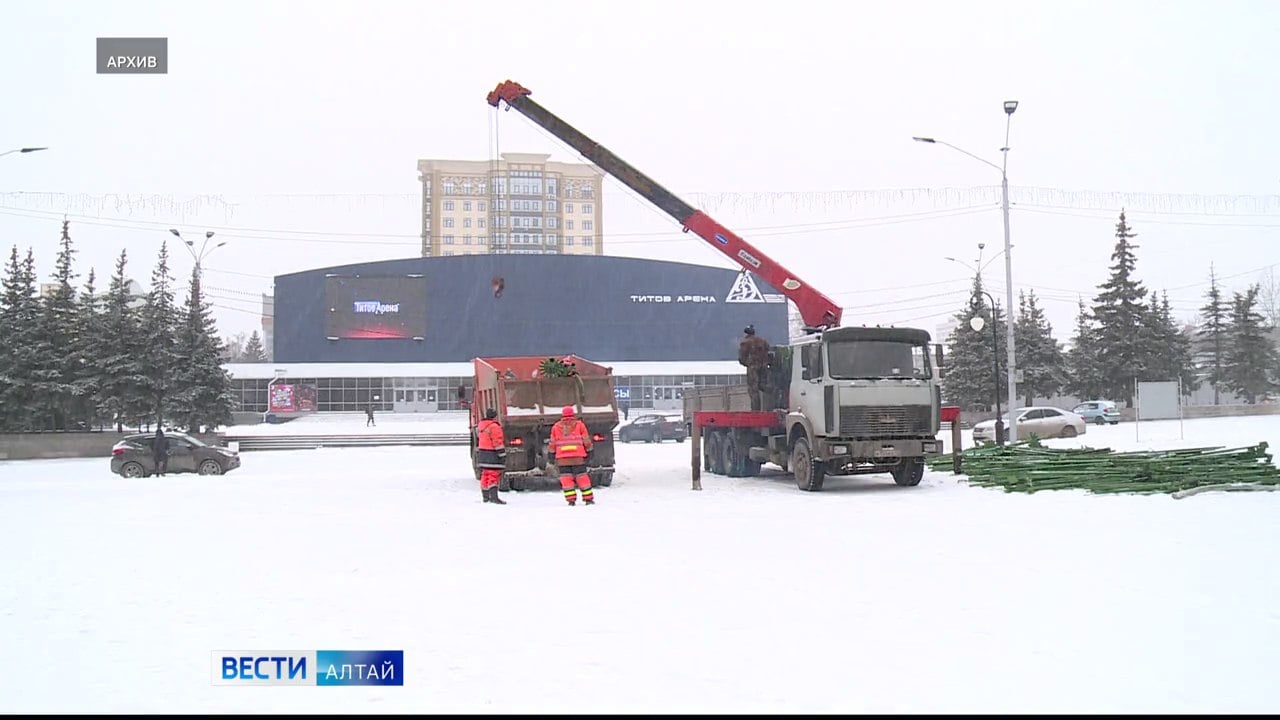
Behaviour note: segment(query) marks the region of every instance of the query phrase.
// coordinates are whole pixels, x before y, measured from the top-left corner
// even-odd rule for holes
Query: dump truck
[[[737,476],[755,475],[766,461],[792,472],[801,491],[821,491],[826,476],[868,473],[890,473],[898,485],[915,486],[922,480],[926,456],[942,453],[942,443],[935,438],[941,426],[941,345],[935,345],[936,363],[930,361],[930,333],[918,328],[841,327],[842,307],[736,234],[533,100],[529,89],[509,79],[487,94],[487,102],[496,108],[503,103],[566,144],[601,169],[650,202],[741,267],[744,274],[755,273],[794,304],[803,322],[803,336],[771,350],[767,401],[756,411],[745,386],[687,388],[683,394],[686,418],[696,451],[702,445],[701,466],[712,472]],[[859,277],[855,262],[849,277]],[[694,456],[695,486],[699,459]],[[844,258],[825,258],[830,261],[853,262]]]
[[[610,368],[573,355],[556,358],[536,357],[490,357],[473,359],[474,373],[473,395],[468,400],[464,390],[460,398],[469,410],[470,448],[473,470],[478,480],[481,472],[476,459],[478,423],[488,409],[495,409],[506,439],[506,468],[499,487],[500,491],[559,489],[559,472],[548,446],[552,424],[561,419],[564,406],[572,406],[592,436],[593,448],[588,459],[588,472],[594,487],[611,486],[614,472],[614,431],[620,421],[614,391],[615,377]],[[549,359],[560,361],[572,369],[572,375],[565,377],[547,376],[541,367]]]

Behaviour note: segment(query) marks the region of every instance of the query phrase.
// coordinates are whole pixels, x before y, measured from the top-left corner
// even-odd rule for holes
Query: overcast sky
[[[417,255],[420,241],[418,158],[489,159],[491,123],[498,125],[498,151],[546,152],[568,162],[578,157],[514,112],[494,112],[483,97],[507,77],[530,87],[536,100],[736,231],[846,307],[844,324],[905,323],[932,331],[964,302],[973,272],[944,257],[987,262],[1003,250],[998,171],[948,148],[911,142],[914,135],[932,135],[999,164],[1005,129],[1002,101],[1016,98],[1009,163],[1015,289],[1036,288],[1061,339],[1069,338],[1078,294],[1090,300],[1107,273],[1116,217],[1123,204],[1138,235],[1139,275],[1149,288],[1167,289],[1180,316],[1190,319],[1201,302],[1211,262],[1236,290],[1280,260],[1280,176],[1275,69],[1280,67],[1280,5],[1273,2],[662,2],[269,2],[75,2],[4,0],[0,42],[6,102],[0,116],[0,147],[49,146],[48,152],[0,157],[0,246],[34,247],[43,280],[52,272],[61,218],[70,218],[82,276],[91,264],[103,278],[122,247],[130,252],[132,276],[145,284],[168,227],[228,242],[204,261],[220,327],[227,333],[253,330],[272,276],[329,265]],[[615,182],[604,195],[605,253],[732,267],[732,263]],[[96,75],[95,37],[168,37],[168,75]],[[988,287],[1004,299],[1003,257],[984,270]],[[171,244],[174,272],[185,280],[193,257]]]

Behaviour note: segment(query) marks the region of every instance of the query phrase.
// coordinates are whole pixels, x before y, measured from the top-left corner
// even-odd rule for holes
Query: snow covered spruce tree
[[[210,428],[230,424],[234,398],[232,393],[230,376],[222,367],[223,345],[216,332],[209,305],[202,296],[199,267],[193,269],[186,305],[180,313],[177,340],[177,353],[179,360],[175,385],[171,391],[169,416],[173,425],[195,432],[201,432],[202,426]]]
[[[34,429],[37,419],[38,410],[35,406],[36,337],[40,318],[40,309],[36,291],[36,276],[33,252],[29,248],[24,259],[20,260],[18,249],[14,245],[5,269],[0,296],[0,367],[0,427],[7,431],[24,431]]]
[[[127,427],[139,427],[151,415],[151,404],[146,396],[147,380],[141,315],[130,293],[129,281],[125,273],[127,265],[127,251],[122,250],[118,258],[103,303],[99,368],[99,396],[102,414],[115,425],[118,432]]]
[[[1174,315],[1166,292],[1162,291],[1159,298],[1152,292],[1146,322],[1146,331],[1149,343],[1148,354],[1143,366],[1145,377],[1155,381],[1180,381],[1183,395],[1190,395],[1199,385],[1194,360],[1192,337],[1186,333]]]
[[[942,384],[949,403],[968,409],[990,406],[994,411],[995,393],[999,391],[1003,409],[1007,401],[1007,388],[1004,382],[996,382],[992,343],[993,310],[996,328],[997,346],[996,350],[1000,358],[1004,357],[1006,341],[1005,321],[998,304],[994,309],[989,307],[984,294],[980,277],[975,277],[971,295],[966,308],[955,316],[959,324],[947,339],[948,347],[947,372]],[[976,316],[983,317],[984,325],[981,331],[974,331],[969,322]]]
[[[237,362],[250,363],[258,363],[267,362],[266,354],[261,337],[256,329],[254,330],[249,337]]]
[[[1091,313],[1081,298],[1078,302],[1078,310],[1074,333],[1071,339],[1071,346],[1065,355],[1065,362],[1067,378],[1063,390],[1081,401],[1103,398],[1104,388],[1103,376],[1097,353],[1098,331]]]
[[[1260,288],[1257,284],[1251,286],[1243,293],[1234,293],[1230,316],[1229,335],[1230,340],[1224,363],[1224,383],[1228,389],[1244,399],[1246,403],[1254,404],[1276,389],[1275,374],[1280,365],[1280,357],[1266,332],[1265,319],[1258,308]]]
[[[75,320],[77,341],[74,350],[75,356],[73,364],[77,373],[74,381],[73,394],[76,399],[75,415],[90,429],[102,427],[99,409],[101,404],[102,358],[103,343],[101,302],[102,298],[97,292],[95,270],[90,268],[84,288],[78,300]]]
[[[1093,314],[1097,324],[1093,348],[1101,375],[1103,397],[1133,407],[1135,378],[1144,373],[1146,363],[1150,356],[1153,340],[1148,331],[1146,297],[1148,292],[1135,277],[1137,245],[1130,241],[1137,235],[1131,231],[1122,210],[1114,233],[1117,239],[1112,256],[1111,275],[1095,299]]]
[[[35,363],[32,368],[36,428],[44,430],[64,430],[76,427],[78,410],[82,404],[77,392],[84,388],[82,383],[86,370],[80,363],[85,359],[80,339],[76,293],[73,284],[77,275],[73,270],[74,251],[69,232],[69,222],[64,221],[50,290],[40,299],[39,319],[34,337],[35,347]]]
[[[172,392],[179,386],[181,365],[177,340],[178,313],[175,305],[173,282],[168,263],[167,242],[163,242],[151,278],[151,288],[141,312],[141,327],[144,393],[148,401],[150,416],[147,421],[152,424],[164,424],[168,419],[167,412],[171,407]]]
[[[1214,392],[1214,404],[1219,406],[1221,399],[1221,390],[1225,385],[1225,367],[1227,355],[1230,350],[1230,338],[1229,331],[1231,309],[1228,301],[1224,298],[1216,277],[1215,270],[1211,264],[1210,273],[1210,287],[1205,296],[1206,302],[1200,309],[1200,322],[1195,337],[1195,357],[1198,365],[1204,373]]]
[[[1054,397],[1060,390],[1064,380],[1064,359],[1061,345],[1053,336],[1052,326],[1047,320],[1033,290],[1028,293],[1020,292],[1018,317],[1015,322],[1015,335],[1018,365],[1022,372],[1023,380],[1017,384],[1017,390],[1027,407],[1033,405],[1036,397]]]

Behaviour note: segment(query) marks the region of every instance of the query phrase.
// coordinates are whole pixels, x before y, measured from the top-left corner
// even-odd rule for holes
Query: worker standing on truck
[[[550,448],[555,454],[556,465],[559,469],[561,486],[566,500],[569,506],[575,506],[579,489],[586,505],[594,504],[593,492],[590,477],[587,471],[587,459],[592,447],[591,437],[584,423],[576,417],[573,406],[565,406],[562,411],[562,418],[553,425],[550,434]]]
[[[753,325],[748,325],[744,330],[744,337],[740,343],[739,350],[739,363],[746,367],[747,382],[752,411],[761,411],[763,404],[762,391],[767,383],[766,377],[769,358],[770,347],[768,342],[755,334],[755,329]]]
[[[501,505],[506,504],[499,496],[499,486],[505,466],[506,451],[504,434],[500,423],[496,421],[497,413],[493,407],[484,411],[484,417],[477,426],[477,466],[481,468],[480,483],[484,502]]]

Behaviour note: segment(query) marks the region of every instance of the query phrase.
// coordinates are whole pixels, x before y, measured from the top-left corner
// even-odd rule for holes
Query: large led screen
[[[426,295],[424,278],[408,276],[331,276],[326,279],[326,300],[327,304],[326,335],[331,338],[346,339],[409,339],[425,336]]]

